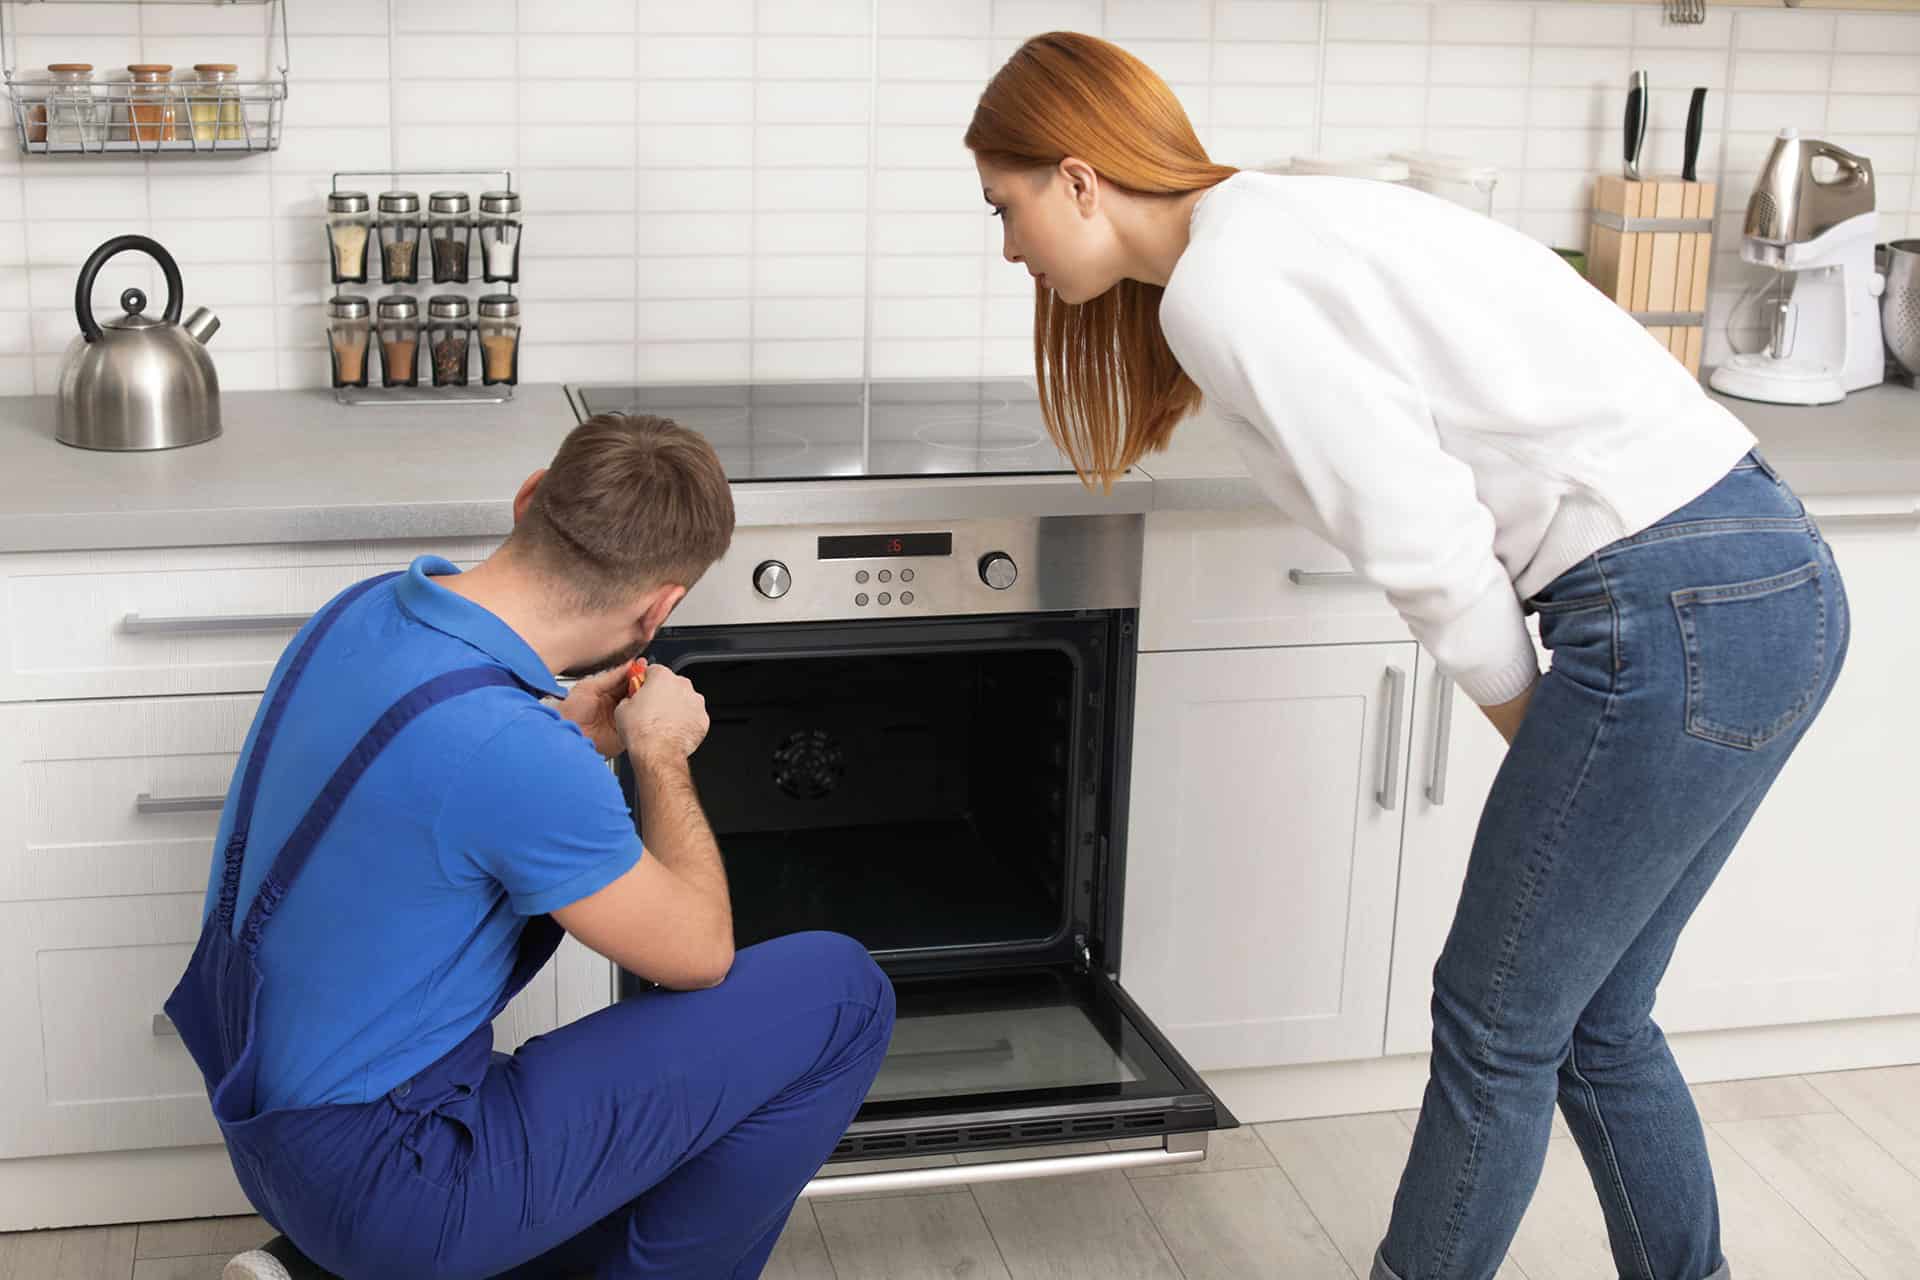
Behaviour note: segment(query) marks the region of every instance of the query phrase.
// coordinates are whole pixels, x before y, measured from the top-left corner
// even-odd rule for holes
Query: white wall
[[[1023,269],[1006,265],[959,137],[984,79],[1025,35],[1062,26],[1102,33],[1135,49],[1174,84],[1217,159],[1251,165],[1302,151],[1419,147],[1470,154],[1501,166],[1500,217],[1553,244],[1583,244],[1590,177],[1617,167],[1623,87],[1632,68],[1648,68],[1656,86],[1652,163],[1676,169],[1688,88],[1712,87],[1703,172],[1726,185],[1713,306],[1722,317],[1746,280],[1735,253],[1740,211],[1774,129],[1786,123],[1869,154],[1879,170],[1885,237],[1920,231],[1920,15],[1711,9],[1705,27],[1665,27],[1655,5],[1497,2],[1366,3],[1345,0],[289,0],[294,84],[283,151],[225,161],[67,160],[0,154],[0,394],[47,392],[74,324],[69,305],[77,263],[108,235],[144,229],[181,258],[190,297],[224,317],[215,346],[226,387],[315,386],[325,378],[319,302],[327,293],[318,215],[332,169],[407,165],[511,165],[527,198],[524,377],[528,380],[1027,372],[1031,289]],[[261,68],[265,10],[132,5],[10,5],[19,63],[237,60]],[[132,266],[102,282],[102,306],[144,271]]]

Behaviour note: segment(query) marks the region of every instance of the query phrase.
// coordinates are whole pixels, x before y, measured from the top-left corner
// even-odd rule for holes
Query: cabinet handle
[[[155,1013],[152,1019],[152,1032],[156,1037],[171,1036],[179,1036],[177,1029],[165,1013]]]
[[[1400,761],[1403,720],[1402,708],[1407,675],[1400,668],[1389,666],[1386,671],[1388,686],[1388,726],[1383,757],[1382,780],[1375,797],[1383,810],[1392,811],[1398,807],[1400,800]]]
[[[223,809],[226,798],[225,794],[208,796],[157,797],[148,793],[140,793],[136,799],[136,811],[141,814],[169,814],[203,812],[219,812]]]
[[[1437,700],[1434,757],[1427,792],[1428,801],[1436,808],[1445,804],[1446,796],[1451,736],[1451,723],[1454,701],[1454,683],[1446,677],[1439,677],[1436,688]]]
[[[1360,574],[1355,571],[1317,571],[1295,568],[1288,571],[1288,578],[1296,586],[1308,587],[1350,584],[1362,581]]]
[[[122,620],[120,629],[127,634],[250,633],[298,630],[311,618],[312,614],[272,614],[193,617],[189,616],[144,616],[138,613],[128,613]]]

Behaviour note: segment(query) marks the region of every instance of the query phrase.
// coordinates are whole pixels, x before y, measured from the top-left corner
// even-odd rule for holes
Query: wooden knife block
[[[1589,253],[1589,280],[1642,322],[1655,338],[1697,375],[1700,371],[1717,192],[1716,184],[1666,178],[1635,181],[1615,176],[1601,176],[1594,186]]]

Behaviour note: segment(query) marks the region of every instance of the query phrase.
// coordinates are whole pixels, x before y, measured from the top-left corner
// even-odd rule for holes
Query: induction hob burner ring
[[[773,780],[783,792],[798,799],[809,800],[823,799],[836,789],[845,772],[844,752],[836,739],[824,729],[802,730],[789,736],[773,753]]]
[[[1003,399],[996,405],[933,416],[914,430],[914,439],[929,447],[964,451],[983,454],[1021,452],[1046,442],[1048,438],[1044,429],[1022,426],[999,419],[995,416],[1009,409],[1010,402]],[[937,438],[929,433],[957,426],[975,433],[971,438]]]

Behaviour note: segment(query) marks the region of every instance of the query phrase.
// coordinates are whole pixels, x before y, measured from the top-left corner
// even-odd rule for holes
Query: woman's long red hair
[[[1138,194],[1177,195],[1211,187],[1237,171],[1211,162],[1177,98],[1161,78],[1138,59],[1112,43],[1080,33],[1052,32],[1027,40],[987,84],[964,137],[967,148],[1000,168],[1051,167],[1070,155],[1086,161],[1103,180]],[[1106,293],[1079,306],[1063,303],[1050,289],[1036,285],[1034,349],[1041,404],[1049,432],[1086,482],[1107,485],[1146,453],[1165,448],[1177,423],[1199,406],[1200,391],[1180,368],[1158,323],[1161,287],[1125,279]]]

